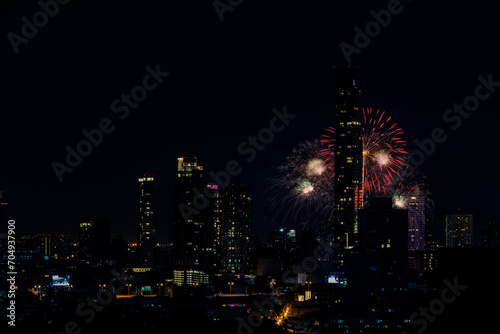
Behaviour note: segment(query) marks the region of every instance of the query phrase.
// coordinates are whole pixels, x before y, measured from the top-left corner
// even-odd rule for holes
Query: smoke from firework
[[[404,149],[406,142],[402,137],[403,133],[402,129],[395,123],[391,123],[391,117],[387,117],[386,112],[378,110],[374,112],[372,108],[363,108],[363,131],[362,138],[363,170],[363,190],[366,197],[372,194],[387,194],[388,189],[397,177],[399,177],[401,169],[404,165],[408,152]],[[322,136],[322,141],[333,151],[335,145],[334,138],[335,130],[332,128],[327,128],[327,134]]]
[[[284,164],[276,168],[276,176],[265,181],[268,185],[265,191],[269,194],[271,209],[274,215],[273,220],[281,219],[285,221],[290,218],[296,221],[312,222],[330,219],[333,214],[333,177],[334,173],[333,166],[326,161],[329,154],[333,154],[326,145],[317,140],[301,142],[286,159]]]

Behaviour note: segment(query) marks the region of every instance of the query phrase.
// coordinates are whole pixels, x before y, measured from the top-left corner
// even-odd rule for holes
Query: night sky
[[[279,165],[298,142],[319,137],[333,122],[333,67],[348,64],[339,46],[342,41],[353,45],[355,25],[363,29],[373,18],[369,11],[386,9],[389,1],[312,1],[304,2],[243,0],[232,12],[226,11],[222,23],[211,1],[73,1],[59,7],[59,12],[15,53],[7,35],[11,32],[21,34],[23,15],[30,19],[40,8],[36,1],[3,1],[1,10],[2,68],[0,187],[8,204],[8,218],[16,220],[18,233],[69,233],[77,241],[78,223],[104,216],[111,220],[112,235],[122,234],[127,241],[135,241],[136,221],[136,177],[152,172],[158,176],[158,241],[172,241],[173,201],[173,179],[178,157],[196,155],[207,173],[224,169],[227,162],[233,159],[241,162],[242,172],[230,182],[243,183],[255,193],[255,220],[259,236],[263,237],[270,226],[266,219],[263,182],[272,167]],[[499,203],[496,150],[499,120],[500,88],[487,99],[454,131],[443,119],[444,111],[474,94],[480,75],[500,82],[500,49],[498,45],[498,12],[493,1],[479,0],[470,3],[404,0],[389,24],[357,54],[352,54],[352,63],[361,69],[366,106],[387,110],[404,130],[410,151],[415,148],[414,140],[429,138],[434,128],[442,128],[448,137],[422,165],[420,170],[427,176],[436,209],[436,229],[443,235],[444,215],[459,208],[474,214],[479,228],[474,239],[479,240],[484,220],[498,211]],[[114,128],[88,156],[59,182],[51,165],[55,161],[64,163],[67,145],[74,148],[84,137],[81,131],[95,129],[104,118],[110,118]],[[269,125],[273,108],[282,109],[298,116],[248,164],[238,152],[238,145]],[[154,69],[158,65],[161,71],[170,73],[123,121],[111,108],[112,102],[142,83],[148,66]]]

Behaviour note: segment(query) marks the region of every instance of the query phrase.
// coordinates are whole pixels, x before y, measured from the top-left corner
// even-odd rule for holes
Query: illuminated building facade
[[[417,187],[404,195],[407,196],[408,221],[408,249],[411,251],[424,251],[426,243],[425,208],[425,196],[423,195],[418,187]]]
[[[174,283],[178,285],[188,285],[205,284],[210,271],[213,270],[213,243],[211,223],[209,221],[210,201],[205,191],[211,196],[202,179],[203,166],[199,166],[196,157],[179,157],[175,176],[174,195],[175,208],[174,212],[174,251],[175,255],[174,272]]]
[[[70,254],[70,236],[62,234],[36,234],[35,237],[37,248],[37,253],[45,259],[66,259]]]
[[[140,266],[144,268],[152,268],[155,263],[156,226],[156,178],[152,175],[146,175],[138,178],[138,209],[137,238],[138,256]]]
[[[211,233],[210,232],[211,238],[208,242],[212,244],[212,256],[210,260],[212,267],[209,273],[219,273],[222,268],[222,259],[223,237],[222,197],[218,184],[207,184],[207,193],[211,194],[209,209],[207,213],[208,221],[206,223],[210,225]]]
[[[363,161],[362,150],[362,98],[363,94],[357,67],[334,67],[335,81],[335,103],[334,107],[335,147],[334,157],[335,161],[335,171],[334,190],[335,194],[334,213],[335,242],[346,248],[352,248],[356,242],[354,236],[357,231],[356,207],[362,207],[362,191],[358,191],[362,186]],[[336,256],[336,263],[338,267],[343,267],[343,252],[338,252]]]
[[[249,189],[239,185],[229,185],[221,190],[222,204],[222,238],[221,271],[229,273],[247,273],[251,268],[251,259],[253,235],[253,208],[252,195]]]
[[[95,229],[95,225],[93,221],[84,222],[80,223],[79,228],[79,256],[81,260],[88,260],[92,257],[93,251],[93,247],[92,242]]]
[[[446,248],[472,248],[473,244],[473,214],[465,214],[459,211],[457,214],[446,215],[446,219],[445,221],[446,227],[445,231],[446,239]]]

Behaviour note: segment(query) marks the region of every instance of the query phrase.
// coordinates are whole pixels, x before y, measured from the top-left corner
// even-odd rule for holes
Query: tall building
[[[406,208],[408,209],[408,249],[411,251],[424,251],[426,242],[425,209],[425,195],[420,190],[418,186],[417,187],[409,191],[404,194],[407,198]]]
[[[356,251],[347,254],[346,268],[347,276],[346,298],[348,313],[346,323],[349,327],[349,332],[366,333],[379,330],[400,330],[408,315],[408,236],[407,232],[408,210],[392,207],[392,199],[388,197],[375,197],[370,200],[370,204],[359,211],[360,224],[359,229],[359,241]]]
[[[473,214],[468,214],[462,213],[459,208],[458,213],[446,215],[445,227],[446,243],[446,248],[472,248],[473,244]]]
[[[212,261],[205,260],[213,253],[213,241],[210,237],[211,233],[211,227],[207,220],[207,213],[210,209],[210,201],[204,191],[209,189],[203,182],[202,176],[203,166],[199,166],[196,157],[179,157],[178,161],[174,187],[174,251],[175,255],[174,272],[174,283],[178,285],[186,285],[205,284],[209,282],[208,272],[213,265]]]
[[[79,225],[79,256],[80,260],[85,261],[89,261],[93,256],[93,236],[95,233],[95,226],[93,221],[86,222],[81,222]]]
[[[335,242],[339,244],[344,248],[352,248],[355,243],[355,236],[357,229],[356,207],[362,207],[362,178],[363,172],[362,137],[362,98],[363,94],[357,67],[334,67],[335,81],[335,102],[334,106],[335,148],[334,156],[335,162],[335,171],[334,190],[335,194],[334,207],[334,231]],[[343,252],[336,253],[336,260],[337,266],[342,267],[343,263]]]
[[[139,265],[144,268],[152,268],[155,263],[156,227],[156,176],[148,174],[138,178],[138,206],[137,241]]]
[[[500,218],[497,214],[487,220],[485,228],[483,232],[483,246],[486,248],[500,248]]]
[[[286,232],[287,232],[285,228],[280,228],[273,230],[269,231],[268,242],[268,248],[270,248],[271,258],[282,259],[286,258],[286,254],[287,246],[286,248],[287,237]]]
[[[253,236],[253,208],[252,195],[249,189],[239,185],[229,185],[221,190],[222,204],[222,252],[221,257],[222,261],[221,270],[226,273],[248,273],[252,266],[251,260]]]
[[[212,256],[210,260],[212,267],[209,274],[219,273],[222,269],[222,260],[223,238],[223,233],[222,200],[220,186],[216,184],[206,184],[206,191],[211,194],[211,197],[207,214],[207,223],[210,227],[210,233],[206,233],[211,237],[212,252]]]
[[[95,263],[99,261],[107,260],[111,257],[109,255],[110,239],[110,221],[105,219],[100,219],[98,220],[92,220],[85,222],[81,222],[79,226],[79,256],[80,260]]]

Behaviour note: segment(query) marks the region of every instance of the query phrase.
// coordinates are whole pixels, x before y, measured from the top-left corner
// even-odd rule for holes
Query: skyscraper
[[[211,237],[212,252],[212,256],[210,260],[212,264],[212,267],[209,273],[217,273],[221,271],[222,267],[223,232],[222,201],[220,186],[216,184],[206,184],[207,190],[211,195],[213,197],[211,198],[207,215],[207,222],[210,227],[211,233],[209,233]]]
[[[407,204],[408,214],[408,249],[411,251],[424,251],[425,249],[426,226],[425,225],[425,197],[417,186],[417,187],[410,191],[405,194],[408,198]]]
[[[137,236],[137,242],[139,262],[141,267],[146,268],[152,268],[155,262],[156,226],[156,176],[147,174],[142,177],[138,178],[138,213]]]
[[[96,262],[110,259],[109,253],[110,241],[110,221],[105,219],[100,219],[80,223],[79,228],[79,254],[80,260]]]
[[[93,258],[93,246],[92,242],[94,233],[95,233],[94,223],[92,220],[87,222],[81,222],[79,225],[79,256],[81,261],[87,261]]]
[[[206,260],[212,252],[212,240],[210,240],[211,230],[207,220],[207,213],[210,208],[210,202],[205,193],[209,188],[204,185],[202,178],[203,166],[199,166],[196,157],[182,157],[177,158],[178,164],[175,176],[174,193],[174,251],[175,255],[174,274],[174,282],[178,285],[184,285],[203,284],[208,283],[208,271],[212,263]]]
[[[483,232],[483,246],[486,248],[500,248],[500,216],[496,215],[487,219],[485,228]]]
[[[362,92],[358,68],[351,66],[347,67],[334,67],[335,81],[335,102],[334,106],[335,148],[334,156],[335,162],[335,177],[334,184],[335,200],[334,227],[335,242],[346,248],[352,248],[355,243],[354,236],[357,231],[356,206],[362,207],[362,181],[363,167],[362,144]],[[342,252],[336,256],[337,265],[342,266]]]
[[[253,236],[253,206],[252,195],[249,189],[239,185],[229,185],[222,189],[221,198],[222,196],[222,252],[221,256],[222,262],[222,271],[228,273],[247,273],[251,268],[251,259]]]
[[[446,215],[446,228],[445,232],[446,238],[446,247],[449,248],[472,248],[473,244],[473,214],[468,214],[462,213],[460,208],[456,214]]]

